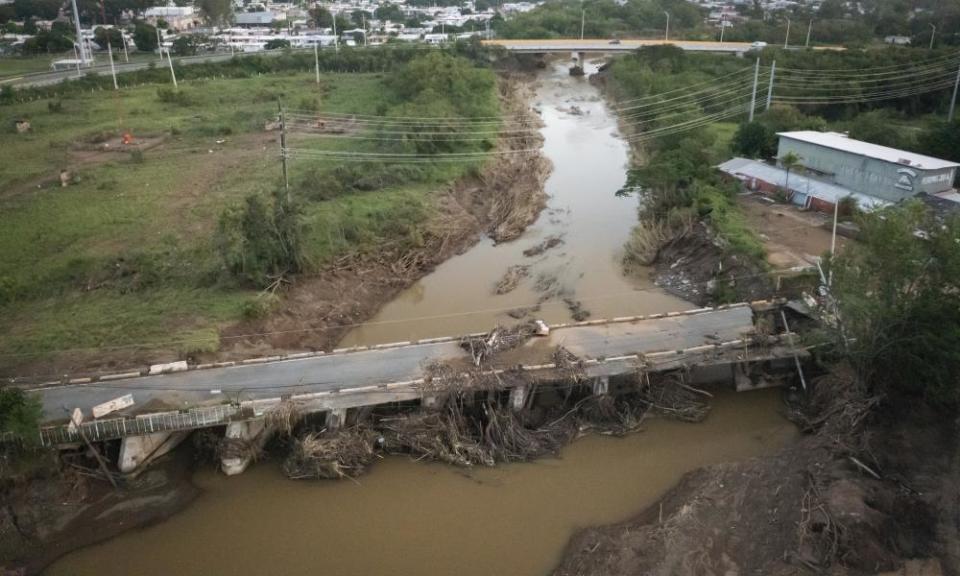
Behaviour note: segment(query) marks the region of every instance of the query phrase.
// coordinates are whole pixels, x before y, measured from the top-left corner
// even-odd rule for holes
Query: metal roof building
[[[958,163],[852,139],[843,134],[834,132],[796,131],[779,133],[778,159],[789,153],[799,156],[801,166],[816,173],[820,178],[852,191],[894,203],[921,193],[935,194],[952,190]]]
[[[791,172],[788,179],[786,170],[760,161],[741,158],[734,158],[716,166],[719,170],[745,183],[749,189],[771,191],[775,189],[789,190],[790,202],[806,208],[817,207],[824,209],[835,204],[844,197],[851,196],[856,200],[858,207],[866,211],[878,209],[891,203],[884,200],[850,190],[844,187],[799,173]]]

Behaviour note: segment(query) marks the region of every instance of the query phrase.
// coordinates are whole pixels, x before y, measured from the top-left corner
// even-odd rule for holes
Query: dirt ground
[[[957,482],[959,471],[955,424],[912,402],[902,404],[895,416],[884,410],[876,411],[858,437],[865,441],[866,452],[850,450],[848,432],[828,423],[818,432],[810,433],[775,456],[713,466],[692,472],[658,502],[639,515],[621,524],[581,530],[572,538],[554,576],[621,575],[759,575],[782,576],[807,574],[850,575],[920,575],[960,574]],[[834,419],[845,418],[845,410],[836,410]]]
[[[66,553],[116,536],[128,530],[162,521],[188,505],[200,492],[189,480],[194,458],[192,450],[180,449],[138,477],[124,481],[120,489],[114,491],[104,479],[93,479],[78,469],[51,463],[47,473],[31,477],[28,481],[8,480],[0,489],[0,574],[23,575],[38,574],[47,566]],[[96,464],[90,460],[85,465],[95,468]]]
[[[215,358],[238,358],[296,350],[333,348],[351,327],[370,318],[397,294],[447,259],[471,247],[485,233],[498,242],[514,239],[536,218],[547,202],[543,186],[550,169],[548,161],[541,156],[508,156],[486,167],[479,176],[466,178],[450,186],[437,200],[437,216],[427,226],[424,247],[413,252],[399,253],[387,247],[375,257],[344,260],[311,277],[299,278],[285,295],[280,309],[265,319],[238,323],[222,331],[223,348]],[[500,77],[500,96],[505,115],[526,115],[531,126],[538,126],[541,120],[529,110],[528,101],[533,89],[529,81],[518,77]],[[517,149],[539,148],[540,135],[536,133],[527,138],[504,141],[501,146]]]
[[[737,201],[748,222],[758,234],[768,254],[767,259],[773,269],[782,269],[815,265],[817,258],[830,251],[831,241],[831,232],[829,227],[832,217],[818,212],[804,211],[795,206],[770,202],[761,195],[752,194],[740,196]],[[839,235],[837,241],[837,250],[841,251],[849,240]]]

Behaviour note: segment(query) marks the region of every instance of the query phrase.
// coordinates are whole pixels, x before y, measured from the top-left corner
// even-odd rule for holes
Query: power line
[[[405,324],[454,318],[484,314],[505,312],[538,305],[553,304],[558,306],[565,305],[562,301],[548,300],[523,303],[502,307],[497,307],[391,320],[372,321],[342,324],[335,326],[312,327],[231,335],[221,335],[219,340],[241,340],[251,338],[329,331],[373,326]],[[144,342],[110,346],[80,347],[58,349],[53,352],[83,352],[113,350],[126,350],[150,347],[160,347],[173,346],[209,341],[201,338],[186,338],[153,343]],[[651,287],[576,298],[582,302],[598,301],[645,293],[665,294],[666,290],[659,287]],[[777,274],[797,273],[797,270],[788,269],[721,277],[722,281],[740,280],[750,278],[766,277]],[[42,355],[50,352],[10,352],[0,353],[0,357],[21,357]],[[708,286],[713,280],[701,282],[692,282],[684,287]]]

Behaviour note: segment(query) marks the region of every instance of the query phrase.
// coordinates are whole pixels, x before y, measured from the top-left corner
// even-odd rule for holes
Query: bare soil
[[[115,490],[103,479],[95,479],[76,469],[51,463],[48,472],[22,480],[6,480],[0,491],[0,574],[37,574],[66,553],[116,536],[128,530],[160,522],[187,506],[200,492],[189,481],[192,465],[192,450],[177,450],[137,478],[121,482],[121,489]],[[86,462],[95,469],[95,463]]]
[[[868,450],[854,462],[848,441],[853,437],[828,422],[819,433],[812,433],[774,456],[707,467],[688,474],[656,504],[630,520],[616,525],[581,530],[572,538],[554,575],[656,575],[757,574],[777,576],[808,574],[850,575],[885,574],[960,574],[957,483],[958,459],[955,423],[937,416],[914,399],[895,415],[876,411],[861,436]],[[831,419],[843,420],[847,414],[838,403]]]
[[[769,202],[759,195],[746,195],[738,198],[738,204],[749,223],[758,234],[767,252],[767,261],[774,269],[813,266],[819,257],[828,252],[831,245],[830,216],[816,212],[804,211],[795,206]],[[838,235],[836,249],[841,250],[849,240]]]
[[[653,277],[656,285],[677,296],[700,305],[708,305],[722,302],[759,300],[767,297],[773,292],[773,288],[761,265],[741,255],[727,253],[706,224],[701,222],[694,225],[692,229],[674,238],[660,248],[653,263]]]

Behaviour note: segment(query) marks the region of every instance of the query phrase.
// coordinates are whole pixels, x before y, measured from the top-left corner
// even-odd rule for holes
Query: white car
[[[751,48],[754,49],[762,49],[766,47],[767,47],[767,43],[762,41],[755,41],[751,43]]]

